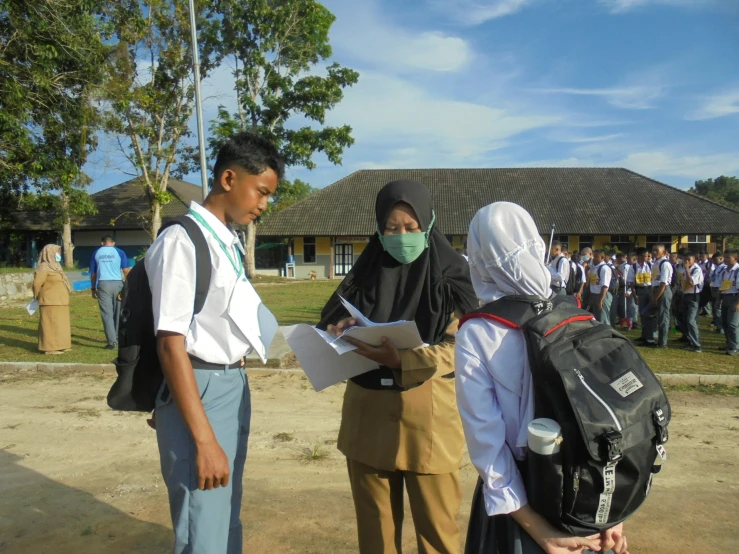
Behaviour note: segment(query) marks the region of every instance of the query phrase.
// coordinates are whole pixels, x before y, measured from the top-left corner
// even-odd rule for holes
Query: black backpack
[[[619,277],[618,272],[615,266],[608,266],[611,270],[611,277],[609,285],[608,292],[615,296],[619,293]],[[600,273],[602,267],[598,271],[598,277],[600,281]]]
[[[576,264],[570,260],[567,260],[565,257],[565,260],[569,265],[570,270],[569,277],[566,283],[565,290],[567,296],[573,296],[579,288],[580,283],[578,277],[578,273]]]
[[[522,470],[531,507],[557,527],[573,535],[586,536],[611,528],[628,518],[642,505],[650,490],[653,474],[658,472],[666,455],[663,445],[668,439],[667,427],[672,416],[669,402],[659,382],[631,342],[609,326],[596,322],[591,314],[572,304],[573,299],[556,295],[550,300],[534,297],[505,297],[465,316],[459,325],[474,317],[491,318],[523,331],[526,338],[534,389],[535,418],[549,418],[558,422],[562,429],[562,441],[559,454],[545,456],[529,451]]]
[[[118,356],[114,362],[116,367],[117,377],[107,396],[108,405],[114,410],[150,412],[154,409],[157,392],[163,382],[163,374],[157,351],[157,341],[154,331],[154,323],[151,291],[143,259],[133,267],[126,278],[122,294],[118,339]],[[172,225],[182,225],[195,246],[196,262],[196,290],[194,306],[194,315],[201,311],[206,299],[211,277],[211,262],[209,249],[203,232],[195,221],[186,216],[181,216],[163,226],[160,231]]]

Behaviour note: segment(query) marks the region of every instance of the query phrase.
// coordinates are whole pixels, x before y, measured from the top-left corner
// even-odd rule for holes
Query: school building
[[[97,213],[81,218],[72,225],[73,258],[80,268],[88,267],[91,256],[100,245],[100,239],[105,235],[110,235],[131,260],[145,250],[152,242],[148,231],[150,227],[150,209],[143,185],[138,179],[133,179],[90,195],[90,199],[97,206]],[[32,267],[43,245],[50,243],[61,244],[61,236],[53,214],[26,211],[13,213],[13,220],[10,224],[13,234],[23,243],[19,246],[25,251],[20,262]],[[167,189],[173,200],[161,208],[163,223],[188,212],[190,201],[202,202],[202,189],[197,185],[170,178]]]
[[[354,173],[286,209],[271,216],[258,226],[257,237],[263,242],[287,243],[287,262],[291,262],[289,274],[298,278],[339,278],[347,274],[377,229],[374,210],[376,193],[387,183],[399,179],[412,179],[426,184],[432,193],[436,212],[436,224],[453,246],[463,248],[472,217],[482,207],[496,201],[509,201],[521,205],[531,213],[543,237],[548,241],[554,223],[556,237],[572,252],[587,246],[595,248],[608,246],[625,252],[663,242],[672,251],[685,246],[697,252],[703,250],[713,253],[723,246],[717,241],[727,235],[739,235],[739,212],[622,168],[498,168],[481,169],[362,170]]]

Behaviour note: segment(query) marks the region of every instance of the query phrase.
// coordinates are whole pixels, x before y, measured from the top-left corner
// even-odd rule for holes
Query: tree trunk
[[[72,242],[71,218],[69,212],[69,198],[66,193],[61,193],[61,202],[63,223],[62,236],[62,249],[64,261],[64,266],[69,269],[73,267],[73,252],[74,246]]]
[[[161,204],[155,199],[152,205],[151,218],[151,240],[152,244],[157,237],[162,224],[161,211]]]
[[[247,277],[252,280],[256,275],[255,258],[255,250],[256,228],[254,222],[250,222],[247,226],[246,233],[246,242],[245,246],[246,254],[246,264],[245,262]]]

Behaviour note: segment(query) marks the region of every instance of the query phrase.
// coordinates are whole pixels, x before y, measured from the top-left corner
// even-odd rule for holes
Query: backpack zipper
[[[581,372],[575,367],[574,371],[577,376],[588,391],[607,411],[613,420],[615,424],[618,431],[622,431],[622,427],[615,413],[608,403],[589,386]]]

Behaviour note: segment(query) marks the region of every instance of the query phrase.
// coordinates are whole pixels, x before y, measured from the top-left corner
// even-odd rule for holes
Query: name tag
[[[731,279],[726,279],[724,280],[723,280],[720,287],[720,291],[727,291],[731,289],[732,288],[733,280]]]
[[[589,281],[590,285],[597,285],[598,278],[597,273],[593,272],[595,273],[591,273],[589,277]]]
[[[684,292],[687,292],[692,290],[694,285],[692,284],[688,278],[684,278],[682,282],[682,287]]]
[[[651,275],[648,273],[637,273],[636,276],[636,283],[640,285],[644,285],[652,283],[651,282]]]
[[[392,379],[381,379],[381,386],[383,386],[392,387],[394,384],[394,380]]]
[[[658,281],[660,277],[660,268],[657,266],[655,266],[652,271],[652,281]]]

